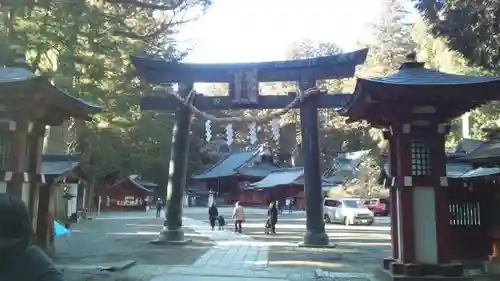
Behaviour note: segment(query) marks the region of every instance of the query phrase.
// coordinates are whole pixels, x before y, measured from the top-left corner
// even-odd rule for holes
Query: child
[[[269,217],[266,221],[265,226],[265,233],[266,235],[270,235],[271,226],[271,222]]]
[[[223,216],[221,215],[219,216],[218,217],[218,227],[219,231],[220,231],[224,230],[225,222],[225,220]]]

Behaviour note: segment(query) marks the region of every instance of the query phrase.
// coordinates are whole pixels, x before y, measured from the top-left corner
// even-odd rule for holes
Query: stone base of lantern
[[[375,275],[376,278],[381,281],[444,281],[442,280],[451,281],[474,281],[473,277],[464,276],[464,267],[460,264],[408,264],[400,263],[390,258],[384,259],[382,267],[376,270]]]

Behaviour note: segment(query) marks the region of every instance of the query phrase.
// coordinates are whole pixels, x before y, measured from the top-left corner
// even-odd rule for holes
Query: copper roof
[[[14,96],[40,94],[43,99],[48,102],[47,106],[51,106],[57,108],[61,112],[67,112],[67,115],[80,119],[89,119],[89,115],[95,114],[102,110],[100,107],[77,97],[72,96],[56,88],[48,79],[43,76],[34,74],[34,73],[27,69],[19,67],[0,67],[0,94],[3,96]]]
[[[500,76],[471,76],[446,73],[437,70],[425,68],[424,63],[418,62],[413,57],[409,56],[407,61],[394,74],[382,77],[358,78],[353,96],[349,103],[339,113],[348,117],[350,121],[366,120],[374,125],[387,126],[395,122],[408,121],[414,118],[410,109],[417,106],[430,106],[436,109],[435,118],[440,122],[456,117],[486,102],[500,98]]]

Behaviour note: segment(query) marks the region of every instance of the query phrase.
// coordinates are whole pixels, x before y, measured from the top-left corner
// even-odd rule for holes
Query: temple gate
[[[318,133],[318,108],[341,108],[350,98],[350,94],[326,94],[315,89],[316,81],[320,79],[331,79],[348,78],[354,75],[356,65],[362,64],[366,58],[367,48],[359,51],[311,59],[275,62],[226,64],[195,64],[172,62],[150,57],[132,57],[132,61],[139,75],[151,83],[158,85],[178,83],[179,93],[169,92],[164,97],[146,97],[141,100],[141,110],[176,110],[176,122],[172,141],[171,162],[167,198],[167,209],[165,222],[159,238],[155,243],[186,243],[182,226],[182,212],[186,181],[187,156],[189,143],[191,117],[194,112],[211,121],[228,122],[254,122],[263,120],[252,118],[216,118],[203,112],[203,110],[254,109],[283,109],[262,119],[270,119],[278,116],[293,108],[300,108],[302,144],[305,149],[305,188],[307,224],[307,230],[304,237],[304,245],[319,246],[329,246],[329,239],[325,231],[322,210],[322,196]],[[275,81],[297,81],[297,92],[286,95],[259,95],[259,82],[273,82]],[[229,83],[229,96],[213,97],[198,95],[192,90],[195,82],[216,83]]]
[[[415,54],[411,54],[395,74],[385,77],[358,79],[354,95],[350,102],[341,112],[352,121],[366,120],[375,126],[386,128],[385,135],[390,147],[390,173],[393,177],[391,187],[392,257],[384,260],[383,267],[376,274],[382,280],[474,280],[464,275],[463,265],[453,261],[460,258],[453,248],[462,246],[449,238],[462,228],[454,226],[463,222],[458,217],[454,217],[450,208],[450,202],[460,207],[464,199],[448,186],[446,174],[445,136],[449,130],[448,121],[491,100],[500,99],[500,77],[463,76],[448,74],[425,68],[423,63],[417,62]],[[461,241],[461,243],[475,243],[472,241]]]

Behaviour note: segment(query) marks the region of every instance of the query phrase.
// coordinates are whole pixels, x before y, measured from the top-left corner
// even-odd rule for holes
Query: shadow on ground
[[[68,237],[56,238],[56,256],[54,260],[57,264],[90,265],[95,265],[122,262],[126,260],[135,260],[138,264],[163,265],[189,265],[193,263],[215,244],[208,238],[200,235],[189,229],[186,229],[186,238],[191,239],[192,243],[183,246],[169,245],[151,245],[150,241],[156,239],[162,226],[162,220],[154,218],[145,218],[130,220],[96,220],[84,221],[74,226],[72,235]]]

